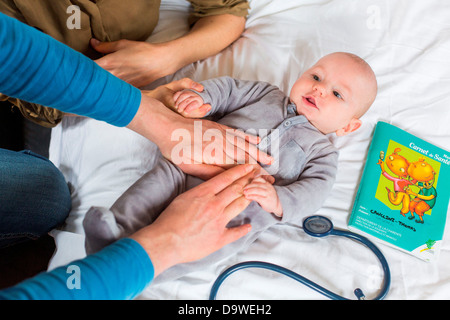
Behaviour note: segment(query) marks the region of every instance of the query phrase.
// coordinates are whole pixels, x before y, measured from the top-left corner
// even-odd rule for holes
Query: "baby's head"
[[[360,117],[369,109],[375,99],[377,92],[377,83],[375,75],[372,69],[363,59],[353,54],[341,52],[336,52],[324,56],[313,66],[302,74],[291,89],[290,99],[296,106],[298,113],[303,115],[319,130],[325,134],[334,132],[339,136],[345,135],[358,129],[361,125]]]

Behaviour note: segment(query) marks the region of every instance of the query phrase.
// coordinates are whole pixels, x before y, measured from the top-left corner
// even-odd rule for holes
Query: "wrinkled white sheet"
[[[348,136],[333,140],[340,150],[339,168],[336,182],[331,195],[318,213],[331,218],[336,228],[346,229],[349,216],[374,126],[380,120],[390,122],[450,151],[450,3],[437,0],[398,0],[394,1],[344,0],[250,0],[251,8],[244,34],[233,45],[214,57],[190,65],[157,83],[166,82],[186,76],[198,80],[224,75],[245,79],[267,81],[277,85],[287,93],[299,74],[325,54],[336,51],[348,51],[359,55],[370,63],[379,79],[379,94],[372,108],[363,118],[364,125],[360,130]],[[52,132],[50,158],[62,171],[72,187],[73,208],[65,226],[52,232],[58,248],[48,267],[53,268],[84,256],[82,220],[84,214],[91,205],[108,206],[152,165],[147,153],[152,149],[151,143],[127,129],[114,127],[94,120],[78,118],[67,118]],[[139,298],[144,299],[207,299],[212,284],[221,271],[240,261],[258,260],[276,263],[301,274],[339,294],[351,298],[356,287],[362,288],[368,300],[376,296],[382,281],[382,272],[377,259],[364,247],[350,240],[335,237],[322,239],[311,238],[296,226],[280,225],[270,229],[245,252],[238,253],[234,258],[183,277],[179,280],[159,285],[150,285]],[[450,227],[447,227],[439,260],[433,264],[425,262],[382,244],[378,244],[390,264],[392,283],[387,299],[450,299]],[[218,295],[217,299],[323,299],[319,294],[284,276],[258,269],[247,269],[234,274],[225,281]],[[163,41],[183,34],[187,29],[186,17],[189,5],[184,0],[163,0],[160,23],[149,41]]]

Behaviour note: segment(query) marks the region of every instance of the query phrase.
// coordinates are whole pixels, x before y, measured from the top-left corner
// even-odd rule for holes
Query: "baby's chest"
[[[306,164],[308,155],[308,150],[297,141],[294,139],[283,139],[283,137],[279,137],[277,132],[274,131],[262,140],[258,146],[259,149],[271,155],[275,159],[271,165],[263,165],[262,167],[270,174],[275,177],[277,185],[283,185],[292,183],[298,179]]]

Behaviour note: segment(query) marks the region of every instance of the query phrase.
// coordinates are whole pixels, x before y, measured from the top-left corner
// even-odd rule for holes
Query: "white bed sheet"
[[[331,218],[336,228],[346,229],[349,216],[373,130],[376,121],[383,120],[399,126],[441,147],[450,149],[450,3],[437,0],[397,0],[393,1],[347,0],[250,0],[251,9],[243,36],[218,55],[185,67],[173,76],[161,79],[158,84],[187,76],[198,81],[222,75],[229,75],[243,79],[267,81],[277,85],[287,93],[299,74],[324,54],[336,51],[348,51],[359,55],[368,61],[375,71],[379,84],[379,94],[372,108],[362,119],[364,124],[360,130],[348,136],[333,140],[340,150],[339,169],[332,193],[318,213]],[[116,128],[104,123],[89,119],[68,117],[53,130],[50,149],[51,160],[61,169],[72,188],[73,207],[64,227],[51,232],[56,241],[57,249],[49,265],[50,269],[85,256],[82,218],[90,205],[109,206],[135,181],[152,166],[147,156],[153,149],[152,143],[124,128]],[[299,226],[279,225],[268,230],[247,251],[239,253],[233,258],[185,276],[176,281],[150,286],[140,295],[139,299],[207,299],[212,284],[221,271],[240,261],[259,260],[279,264],[301,274],[339,294],[352,298],[355,287],[361,287],[369,299],[376,296],[382,281],[382,271],[377,260],[366,248],[347,239],[331,238],[319,239],[308,237]],[[428,263],[382,244],[377,244],[389,262],[393,282],[387,299],[450,299],[450,227],[447,226],[440,256],[437,262]],[[284,276],[258,269],[247,269],[234,274],[225,281],[218,294],[217,299],[324,299],[319,294]],[[160,23],[149,41],[163,41],[183,34],[187,29],[185,18],[190,7],[186,1],[163,0]]]

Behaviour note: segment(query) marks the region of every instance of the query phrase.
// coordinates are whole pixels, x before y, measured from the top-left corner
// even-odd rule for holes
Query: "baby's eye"
[[[333,91],[333,93],[337,98],[342,99],[342,97],[339,92],[335,91]]]
[[[320,81],[320,79],[317,75],[313,75],[313,79],[317,81]]]

